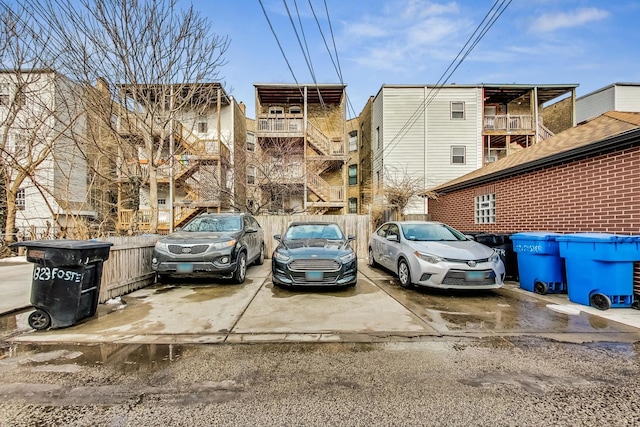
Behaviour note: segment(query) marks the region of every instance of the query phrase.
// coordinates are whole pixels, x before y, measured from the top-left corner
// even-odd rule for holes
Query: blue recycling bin
[[[565,260],[568,285],[568,296],[570,301],[584,305],[592,306],[601,310],[606,310],[612,307],[631,307],[633,303],[633,273],[634,261],[640,261],[640,236],[629,236],[604,233],[578,233],[568,234],[558,238],[560,254]]]
[[[513,244],[513,250],[517,255],[517,259],[520,287],[528,291],[541,294],[566,292],[567,288],[564,260],[560,256],[557,238],[563,234],[543,231],[517,233],[510,236]]]

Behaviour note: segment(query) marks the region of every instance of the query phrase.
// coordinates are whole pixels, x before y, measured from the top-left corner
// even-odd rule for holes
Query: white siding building
[[[580,97],[576,99],[576,122],[580,123],[584,121],[601,115],[609,111],[632,112],[640,112],[640,83],[614,83]]]

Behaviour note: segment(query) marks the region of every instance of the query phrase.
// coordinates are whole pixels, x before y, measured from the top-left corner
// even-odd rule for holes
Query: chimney
[[[102,77],[97,77],[96,87],[100,93],[107,94],[109,93],[109,85],[106,79]]]
[[[244,103],[240,101],[239,106],[244,116],[245,115],[246,117],[246,107]]]

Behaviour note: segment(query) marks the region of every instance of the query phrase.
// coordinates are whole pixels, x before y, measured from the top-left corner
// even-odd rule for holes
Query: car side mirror
[[[347,241],[351,241],[356,240],[356,236],[354,235],[348,235],[347,240]]]
[[[281,241],[282,238],[280,234],[277,234],[272,237],[277,241]]]
[[[472,235],[465,235],[465,236],[467,239],[475,241],[476,240],[474,236]]]
[[[248,233],[256,233],[257,231],[257,229],[253,228],[249,228],[245,229],[245,232]]]
[[[399,236],[394,234],[390,234],[392,235],[387,235],[387,237],[386,237],[388,241],[399,242]]]

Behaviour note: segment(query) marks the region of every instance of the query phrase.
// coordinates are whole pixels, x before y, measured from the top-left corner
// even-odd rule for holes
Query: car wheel
[[[374,254],[372,248],[369,248],[368,255],[368,265],[373,268],[377,267],[378,265],[379,264],[375,261]]]
[[[29,315],[28,320],[29,325],[34,329],[39,330],[43,330],[48,328],[51,324],[51,318],[49,314],[45,311],[40,309],[37,309]]]
[[[255,264],[257,265],[261,265],[264,263],[265,257],[265,248],[264,243],[262,243],[260,248],[260,252],[259,257],[255,260]]]
[[[409,267],[405,259],[401,259],[398,266],[398,276],[400,284],[403,288],[411,288],[411,275]]]
[[[156,273],[156,283],[167,283],[168,281],[169,275],[167,274]]]
[[[242,252],[238,255],[237,266],[235,273],[234,271],[233,279],[236,283],[240,284],[244,282],[246,275],[247,264],[246,253]]]
[[[600,293],[596,293],[590,296],[590,305],[600,310],[608,310],[611,306],[611,302],[608,296],[605,295]]]

